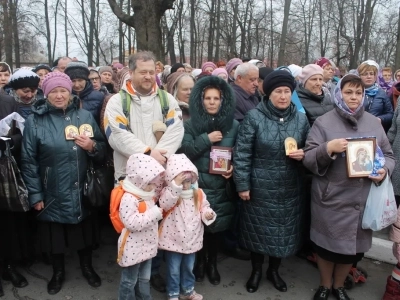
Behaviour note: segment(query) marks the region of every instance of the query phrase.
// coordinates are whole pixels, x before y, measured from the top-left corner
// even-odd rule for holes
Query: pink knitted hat
[[[203,63],[202,67],[202,71],[205,72],[206,68],[211,67],[213,68],[213,70],[217,69],[217,66],[212,62],[207,62]]]
[[[228,78],[228,74],[225,68],[218,68],[214,70],[211,75],[215,76],[219,76],[221,74],[225,74]]]
[[[309,78],[314,75],[316,75],[318,74],[323,76],[323,70],[319,65],[315,64],[308,64],[310,65],[306,65],[302,70],[302,72],[299,76],[299,81],[304,85]]]
[[[69,77],[69,76],[64,73],[58,72],[51,72],[46,75],[44,79],[42,84],[42,88],[43,92],[46,97],[53,89],[58,87],[62,87],[66,89],[71,93],[73,84]]]
[[[231,58],[233,59],[229,60],[226,66],[226,70],[229,75],[230,73],[234,68],[243,63],[243,61],[241,59],[237,58]]]

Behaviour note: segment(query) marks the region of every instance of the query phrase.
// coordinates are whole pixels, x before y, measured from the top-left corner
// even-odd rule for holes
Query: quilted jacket
[[[288,137],[292,137],[296,140],[299,149],[304,147],[309,128],[307,117],[303,113],[299,113],[292,102],[285,114],[273,108],[264,99],[256,108],[248,113],[241,124],[234,153],[234,179],[238,192],[250,190],[250,201],[243,201],[240,231],[240,242],[242,246],[251,251],[276,257],[286,257],[296,253],[301,245],[301,236],[304,210],[301,175],[303,171],[301,163],[285,155],[284,141]]]
[[[104,161],[105,143],[104,138],[91,113],[83,109],[79,109],[79,97],[74,97],[71,104],[64,110],[55,108],[45,99],[37,101],[32,107],[32,114],[27,118],[23,135],[22,147],[21,172],[29,193],[29,202],[32,207],[40,201],[44,201],[44,208],[37,215],[37,220],[67,224],[77,224],[87,217],[89,212],[82,204],[83,190],[89,159],[91,159],[96,163]],[[66,140],[64,130],[69,124],[78,127],[83,124],[91,124],[97,151],[90,153],[77,146],[73,140]]]
[[[97,124],[100,125],[100,113],[105,96],[102,92],[94,90],[91,82],[87,81],[86,85],[83,91],[79,93],[79,97],[82,101],[81,106],[84,109],[92,113],[93,116]],[[71,92],[75,95],[77,95],[75,91]]]
[[[235,211],[234,198],[232,194],[231,185],[222,175],[213,174],[209,174],[210,153],[212,145],[230,147],[234,147],[238,130],[239,123],[234,119],[235,103],[235,99],[231,87],[218,77],[212,76],[207,76],[197,82],[192,91],[190,98],[190,119],[187,120],[184,125],[185,132],[181,147],[177,152],[184,153],[190,159],[197,168],[199,173],[198,186],[204,191],[211,206],[217,217],[216,221],[205,229],[206,231],[217,232],[225,231],[230,227]],[[223,99],[220,111],[214,116],[208,114],[203,107],[202,94],[206,86],[218,86],[222,89]],[[212,144],[207,135],[216,130],[222,131],[223,139],[219,142]]]

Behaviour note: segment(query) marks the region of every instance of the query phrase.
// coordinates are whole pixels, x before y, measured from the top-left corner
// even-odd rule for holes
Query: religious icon
[[[66,140],[75,140],[75,137],[79,135],[79,132],[77,127],[73,125],[70,125],[65,128],[65,134]]]
[[[376,138],[356,138],[354,139],[348,139],[348,144],[346,152],[347,160],[347,166],[349,177],[367,177],[372,173],[375,154],[375,150]]]
[[[89,124],[84,124],[79,127],[79,131],[80,135],[84,135],[88,137],[92,137],[94,136],[93,131],[93,129],[91,125]]]
[[[291,152],[298,150],[297,149],[297,143],[295,139],[291,137],[287,137],[289,138],[286,138],[284,143],[285,145],[285,149],[287,157]]]
[[[214,174],[224,174],[230,169],[232,156],[232,148],[228,147],[212,146],[210,154],[210,158],[209,173]]]

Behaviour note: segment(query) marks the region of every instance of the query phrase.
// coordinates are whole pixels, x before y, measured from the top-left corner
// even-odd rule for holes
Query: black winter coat
[[[205,229],[206,231],[217,232],[221,232],[227,230],[231,225],[235,210],[235,206],[232,186],[229,181],[221,175],[209,173],[210,154],[212,145],[219,146],[234,147],[236,139],[239,123],[233,119],[233,115],[235,107],[235,101],[232,90],[228,84],[218,77],[214,76],[207,76],[198,81],[191,92],[189,109],[190,113],[190,118],[184,124],[185,132],[181,147],[177,152],[184,153],[193,163],[197,167],[199,175],[198,183],[200,188],[204,191],[211,206],[217,216],[216,221]],[[203,89],[208,86],[216,86],[222,89],[223,99],[220,111],[214,116],[208,114],[203,107],[202,100]],[[209,139],[208,134],[214,131],[221,131],[223,135],[223,139],[219,142],[213,144]]]
[[[0,120],[6,117],[12,113],[14,112],[18,112],[18,104],[14,99],[14,98],[4,93],[0,93]],[[8,137],[11,138],[10,145],[12,148],[13,146],[12,151],[13,155],[17,161],[18,162],[19,162],[20,152],[21,146],[22,136],[19,130],[14,128],[12,133],[11,131]]]
[[[306,89],[302,84],[299,84],[296,90],[299,98],[305,110],[310,126],[312,126],[315,120],[320,116],[333,109],[335,107],[331,101],[331,97],[325,94],[324,89],[322,94],[320,95],[315,94]]]
[[[94,90],[91,82],[87,81],[85,88],[81,93],[80,91],[79,98],[81,99],[82,103],[82,108],[92,113],[97,124],[98,126],[100,123],[100,113],[105,96],[102,92]],[[76,92],[72,91],[74,95],[77,95]]]
[[[304,147],[308,132],[310,128],[306,116],[298,112],[296,107],[292,102],[285,114],[274,108],[264,99],[256,108],[249,112],[241,124],[238,135],[234,155],[234,180],[238,191],[250,191],[250,201],[243,201],[240,229],[240,242],[242,246],[251,251],[276,257],[285,257],[295,254],[301,246],[304,207],[301,175],[303,171],[301,163],[285,155],[284,141],[288,137],[292,137],[296,140],[299,149]]]
[[[78,224],[88,215],[88,210],[82,205],[83,189],[89,159],[99,163],[103,161],[105,153],[105,143],[104,138],[91,113],[79,107],[79,98],[75,96],[66,110],[58,109],[51,105],[45,100],[40,100],[32,106],[32,114],[26,119],[22,149],[22,174],[29,193],[29,200],[31,207],[43,200],[44,208],[37,215],[38,220],[67,224]],[[97,150],[91,153],[82,149],[71,140],[66,140],[65,131],[66,126],[73,125],[79,128],[83,123],[92,125]]]

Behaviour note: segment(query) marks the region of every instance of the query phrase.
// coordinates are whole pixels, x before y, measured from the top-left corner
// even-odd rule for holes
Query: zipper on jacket
[[[46,167],[44,181],[44,185],[45,189],[47,189],[48,175],[48,174],[50,167]]]

